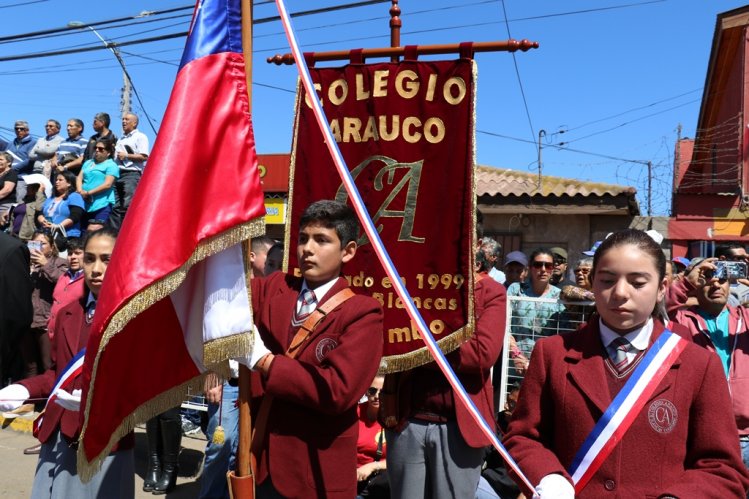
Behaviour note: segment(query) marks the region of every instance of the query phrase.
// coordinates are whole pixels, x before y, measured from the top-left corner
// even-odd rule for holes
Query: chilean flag
[[[263,233],[265,209],[256,156],[242,45],[240,0],[198,0],[181,63],[159,134],[120,232],[97,305],[83,370],[83,423],[78,456],[78,474],[87,481],[116,442],[138,424],[180,403],[188,387],[197,387],[206,369],[226,364],[225,359],[247,354],[252,321],[248,268],[241,242]]]

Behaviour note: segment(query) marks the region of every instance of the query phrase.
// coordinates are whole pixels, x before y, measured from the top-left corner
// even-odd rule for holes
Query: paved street
[[[31,434],[17,431],[5,425],[0,431],[0,461],[4,466],[0,483],[0,497],[12,499],[29,497],[35,468],[38,456],[29,456],[23,455],[22,450],[33,445],[37,442]],[[199,489],[197,478],[200,473],[205,445],[205,438],[200,434],[200,438],[183,437],[180,458],[180,472],[177,486],[170,494],[163,496],[172,499],[184,499],[197,497]],[[136,433],[135,465],[136,469],[135,486],[136,493],[135,497],[140,499],[154,497],[149,493],[141,491],[146,462],[146,437],[144,428],[137,428]]]

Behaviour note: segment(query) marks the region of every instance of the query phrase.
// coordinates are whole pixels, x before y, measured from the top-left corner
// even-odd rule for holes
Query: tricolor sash
[[[573,459],[569,472],[575,486],[576,493],[580,493],[605,460],[621,440],[652,394],[687,344],[687,341],[668,330],[664,331],[649,349],[635,370],[594,427]]]
[[[86,348],[84,348],[70,360],[56,381],[43,410],[35,420],[33,426],[33,433],[36,437],[42,424],[44,413],[49,404],[53,402],[60,390],[67,390],[72,383],[81,374],[83,367]]]

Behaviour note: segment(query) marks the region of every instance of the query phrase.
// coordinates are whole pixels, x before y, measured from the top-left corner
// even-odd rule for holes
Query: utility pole
[[[121,102],[120,100],[121,108],[121,117],[131,112],[131,102],[132,88],[129,80],[123,71],[123,85],[121,93]]]
[[[647,161],[648,175],[648,182],[647,186],[648,196],[647,209],[648,217],[652,217],[652,161]]]
[[[123,84],[121,100],[121,112],[123,116],[131,111],[131,94],[134,92],[147,121],[154,134],[157,135],[158,133],[154,126],[150,117],[147,112],[131,78],[126,69],[125,64],[114,42],[109,42],[100,35],[96,29],[91,26],[79,21],[72,21],[68,23],[68,27],[86,28],[93,32],[96,36],[114,55],[122,69],[123,75]],[[151,13],[144,11],[139,17],[143,17]]]
[[[676,203],[679,177],[679,173],[681,168],[681,152],[680,143],[682,139],[682,125],[680,122],[677,126],[677,138],[675,150],[674,162],[673,169],[672,192],[671,217],[676,211]]]
[[[542,178],[542,137],[546,137],[546,133],[544,129],[540,129],[538,133],[538,189],[541,190]]]

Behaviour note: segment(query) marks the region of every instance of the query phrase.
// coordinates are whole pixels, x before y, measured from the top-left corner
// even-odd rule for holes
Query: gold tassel
[[[224,430],[222,426],[218,425],[215,429],[213,434],[212,443],[219,445],[223,445],[225,441],[225,435]]]
[[[222,424],[223,402],[223,391],[222,395],[219,400],[218,415],[218,424],[215,429],[213,433],[212,439],[212,443],[218,445],[223,445],[225,441],[225,433]]]

